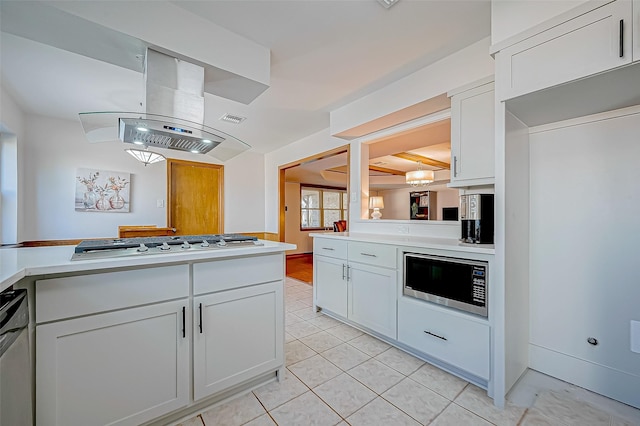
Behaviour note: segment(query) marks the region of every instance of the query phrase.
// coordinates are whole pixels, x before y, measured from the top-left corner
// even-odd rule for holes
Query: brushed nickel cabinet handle
[[[365,256],[372,257],[377,257],[377,255],[373,254],[365,253],[361,252],[360,254]]]
[[[323,250],[327,250],[332,251],[336,250],[334,248],[322,247]]]

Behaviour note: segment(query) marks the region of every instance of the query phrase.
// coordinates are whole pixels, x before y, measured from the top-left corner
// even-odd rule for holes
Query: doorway
[[[325,232],[321,229],[307,230],[302,227],[301,196],[301,187],[306,186],[335,189],[339,186],[342,191],[348,191],[349,179],[349,144],[332,150],[317,154],[279,167],[279,241],[296,244],[298,249],[294,252],[287,255],[287,276],[311,284],[313,276],[312,247],[312,239],[308,234],[312,232]],[[331,224],[323,228],[332,229]]]
[[[194,162],[174,159],[167,159],[167,197],[168,201],[167,212],[168,216],[167,220],[168,226],[176,229],[176,235],[188,235],[219,234],[224,232],[223,219],[223,211],[224,166],[216,164]]]

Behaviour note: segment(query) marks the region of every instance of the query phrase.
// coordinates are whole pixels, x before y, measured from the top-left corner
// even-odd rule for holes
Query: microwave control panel
[[[473,302],[477,303],[486,304],[486,268],[479,266],[473,266],[472,272],[473,278],[472,283],[473,298]]]

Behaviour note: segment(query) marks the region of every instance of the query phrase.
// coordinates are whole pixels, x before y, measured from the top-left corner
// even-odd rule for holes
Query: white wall
[[[494,60],[489,54],[489,36],[445,58],[412,74],[330,113],[330,123],[331,134],[336,134],[437,96],[480,79],[494,74]]]
[[[23,142],[25,147],[24,156],[21,166],[25,175],[23,216],[25,223],[25,231],[20,241],[112,237],[118,236],[118,225],[151,225],[166,226],[166,207],[156,208],[157,199],[166,200],[166,162],[145,166],[124,152],[125,146],[121,143],[88,143],[79,122],[32,116],[26,116],[29,123]],[[264,204],[263,182],[259,177],[264,175],[263,154],[247,152],[227,162],[224,169],[225,195],[225,232],[262,232],[264,224]],[[77,168],[90,168],[131,173],[131,205],[129,213],[76,212],[74,205],[75,177]],[[217,163],[213,157],[177,152],[170,157],[202,162]]]
[[[263,154],[249,150],[224,163],[224,203],[225,207],[224,222],[224,232],[263,232],[265,224],[265,200],[264,183],[261,178],[264,174],[265,163]],[[195,157],[200,161],[200,157]]]
[[[166,199],[166,163],[145,166],[124,152],[125,147],[120,143],[88,143],[79,122],[75,122],[37,116],[26,116],[29,125],[26,129],[24,160],[22,164],[25,173],[24,204],[25,233],[23,240],[77,239],[84,238],[114,237],[118,235],[118,226],[142,224],[166,226],[166,208],[156,208],[156,199]],[[77,168],[88,168],[131,173],[130,196],[130,213],[75,212],[74,197],[76,173]]]
[[[23,170],[17,166],[23,156],[24,116],[23,112],[10,93],[0,83],[0,131],[3,143],[8,143],[7,148],[10,152],[5,151],[4,155],[15,156],[15,159],[6,157],[2,160],[3,174],[7,172],[4,161],[11,161],[9,167],[16,170],[11,170],[11,176],[17,181],[10,183],[17,196],[7,205],[2,205],[2,227],[0,231],[0,237],[3,244],[15,243],[21,240],[24,227],[24,222],[21,214],[23,203]],[[2,182],[3,187],[10,182]]]
[[[278,196],[279,190],[278,183],[279,167],[292,162],[343,146],[349,144],[341,139],[330,136],[328,127],[327,128],[277,150],[265,154],[265,232],[278,232],[279,218],[279,200]]]
[[[491,5],[491,43],[495,44],[538,24],[548,19],[565,12],[589,0],[492,0]]]
[[[308,233],[319,231],[300,231],[301,222],[300,183],[289,182],[285,184],[285,204],[287,207],[285,214],[285,242],[297,245],[297,250],[289,251],[286,254],[309,253],[313,252],[313,240]]]

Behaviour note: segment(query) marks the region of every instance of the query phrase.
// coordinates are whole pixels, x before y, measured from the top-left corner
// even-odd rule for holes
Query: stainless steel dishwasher
[[[31,368],[28,331],[29,315],[26,290],[13,290],[0,293],[0,426],[33,425],[32,416]]]

